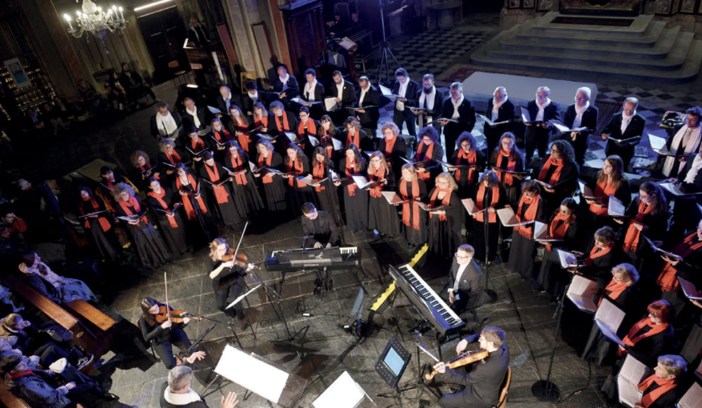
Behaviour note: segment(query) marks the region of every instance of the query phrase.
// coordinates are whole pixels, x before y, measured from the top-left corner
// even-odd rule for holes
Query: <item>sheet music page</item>
[[[355,183],[359,188],[363,188],[368,184],[368,180],[364,177],[363,176],[353,175],[352,178]]]
[[[531,122],[531,119],[530,114],[527,108],[523,107],[520,107],[521,111],[522,118],[525,123]]]
[[[390,205],[397,203],[404,201],[394,192],[388,191],[382,191],[381,193],[388,202]]]
[[[671,183],[660,183],[659,185],[673,194],[677,196],[684,195],[684,194],[681,189],[677,186]]]
[[[499,218],[503,225],[507,227],[522,225],[527,225],[532,223],[535,221],[522,222],[521,224],[518,220],[514,212],[511,208],[503,208],[496,211]]]
[[[353,408],[361,402],[365,396],[365,392],[363,390],[345,370],[313,403],[314,408]]]
[[[678,406],[681,408],[698,408],[702,407],[702,387],[698,383],[694,383],[683,396],[680,400]]]
[[[580,180],[578,180],[579,187],[581,192],[584,197],[595,197],[594,193],[591,188],[586,185],[585,183]]]
[[[549,232],[549,225],[545,223],[543,223],[539,221],[535,221],[534,224],[534,239],[536,240],[540,240],[547,239]]]
[[[332,137],[332,141],[334,150],[341,150],[343,149],[343,145],[342,142]]]
[[[688,298],[698,300],[702,300],[702,294],[695,286],[695,285],[681,277],[677,277],[677,278],[684,293]]]
[[[560,262],[563,269],[567,269],[570,265],[577,263],[577,259],[573,253],[556,248],[557,253],[559,257]]]
[[[588,297],[592,296],[593,290],[596,285],[596,281],[587,278],[579,275],[574,275],[571,283],[567,293],[579,296]]]
[[[337,105],[336,98],[332,97],[328,97],[324,99],[324,102],[326,110],[329,111],[333,110],[336,105]]]
[[[596,312],[597,308],[596,304],[595,304],[590,297],[580,296],[582,295],[567,294],[568,299],[580,310],[589,313],[593,314]]]
[[[475,213],[479,211],[475,203],[472,198],[462,199],[461,201],[464,207],[470,215],[474,215]]]
[[[640,402],[643,395],[643,392],[638,389],[638,386],[631,383],[621,377],[617,377],[617,382],[619,398],[619,402],[626,405],[631,408],[634,408],[635,404]]]
[[[608,215],[613,216],[624,216],[626,209],[622,201],[618,199],[612,195],[610,195],[609,198],[608,211]]]
[[[648,367],[640,361],[630,355],[627,355],[618,376],[633,384],[637,385],[644,379],[651,375],[653,371]]]
[[[657,152],[664,148],[666,144],[666,139],[663,138],[658,136],[653,135],[649,133],[647,136],[648,136],[651,149]]]
[[[596,314],[594,318],[601,321],[604,323],[616,333],[618,330],[626,314],[608,299],[604,298],[598,309]]]
[[[312,147],[315,147],[320,144],[319,140],[314,136],[310,135],[308,135],[308,139],[309,139],[312,145]]]
[[[274,403],[278,402],[290,374],[251,356],[242,351],[231,346],[227,345],[214,371],[218,374],[264,398]],[[246,367],[246,370],[242,370],[241,367]]]

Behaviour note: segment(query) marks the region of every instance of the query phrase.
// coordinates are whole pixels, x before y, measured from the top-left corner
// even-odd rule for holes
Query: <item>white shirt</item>
[[[342,100],[343,94],[344,81],[340,82],[342,83],[336,85],[337,93],[338,91],[337,97]]]
[[[459,268],[457,272],[453,288],[450,288],[447,290],[452,291],[458,291],[459,286],[462,275],[469,264],[464,264],[466,265],[459,265]]]
[[[304,93],[306,96],[308,101],[315,101],[315,89],[317,84],[317,80],[316,79],[311,83],[306,83],[304,89]]]
[[[505,97],[504,101],[500,102],[497,102],[493,96],[493,107],[491,115],[491,119],[493,122],[498,120],[499,112],[500,107],[508,100],[508,97]]]
[[[543,122],[544,120],[544,113],[545,107],[547,107],[551,102],[550,98],[547,98],[547,102],[542,105],[538,103],[538,100],[536,103],[538,108],[538,112],[534,121],[539,122]]]
[[[634,111],[631,116],[628,116],[624,113],[622,113],[622,122],[620,130],[622,134],[623,135],[625,131],[632,119],[636,113],[636,111]]]
[[[288,88],[287,83],[290,77],[289,74],[288,75],[287,72],[285,77],[279,77],[279,79],[282,83],[282,90],[283,92]]]
[[[401,82],[399,88],[398,92],[398,96],[406,99],[406,93],[410,80],[408,77],[403,85]],[[404,111],[405,109],[404,102],[398,101],[396,101],[396,109],[399,111]]]
[[[168,386],[164,391],[164,398],[169,404],[176,405],[186,405],[197,401],[201,401],[200,396],[194,391],[190,388],[186,393],[180,394],[172,393]]]
[[[699,171],[702,167],[702,156],[701,158],[699,154],[697,155],[696,155],[691,167],[690,171],[689,171],[684,180],[685,183],[689,183],[690,184],[694,183],[695,178],[696,178]]]
[[[454,109],[451,119],[457,120],[461,117],[458,111],[459,106],[461,105],[464,100],[464,97],[462,93],[460,97],[457,101],[452,98],[451,99]]]
[[[367,94],[370,89],[370,85],[365,89],[361,88],[361,93],[359,99],[359,106],[362,106],[362,104],[364,100],[365,95]]]
[[[253,94],[249,92],[247,92],[250,99],[251,99],[255,102],[258,102],[259,97],[257,92],[256,90]]]
[[[575,107],[576,117],[572,125],[572,128],[576,128],[581,126],[582,122],[582,117],[584,113],[589,107],[589,100],[582,108],[578,107],[576,103]]]
[[[231,102],[231,92],[227,98],[222,97],[225,103],[226,107],[226,112],[228,115]]]
[[[684,151],[680,148],[685,145],[684,153],[694,153],[700,142],[702,136],[701,132],[702,128],[699,124],[696,128],[690,128],[685,124],[675,135],[671,144],[671,153],[676,154],[682,153]],[[665,176],[669,177],[676,161],[676,158],[668,156],[665,160],[662,171]],[[679,162],[678,172],[682,170],[685,164],[684,162]]]
[[[186,106],[186,112],[193,117],[193,121],[195,126],[199,129],[201,125],[197,113],[197,109],[190,111]]]
[[[176,123],[171,113],[172,112],[167,112],[167,116],[164,116],[159,113],[156,114],[156,120],[158,132],[163,136],[167,136],[173,133],[177,128]]]
[[[426,94],[423,89],[419,98],[419,107],[424,107],[426,102],[426,109],[433,110],[434,108],[436,92],[436,89],[433,85],[430,93]],[[427,115],[427,123],[433,120],[432,116]]]

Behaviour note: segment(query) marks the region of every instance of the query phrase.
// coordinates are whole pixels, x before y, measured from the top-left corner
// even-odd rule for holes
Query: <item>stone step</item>
[[[666,27],[666,23],[662,21],[652,21],[641,35],[632,37],[614,36],[608,33],[597,33],[578,31],[560,32],[554,35],[553,33],[546,33],[533,29],[534,22],[531,20],[520,25],[512,27],[520,40],[530,40],[541,41],[545,43],[556,41],[567,44],[598,44],[614,46],[628,46],[654,47]]]
[[[699,71],[702,60],[702,40],[693,40],[684,61],[674,70],[662,70],[658,67],[649,67],[641,65],[631,66],[628,60],[620,64],[604,64],[599,61],[580,60],[575,63],[560,59],[549,60],[546,64],[542,59],[531,59],[513,56],[490,56],[486,51],[496,43],[491,41],[480,47],[471,55],[472,62],[476,64],[502,68],[542,72],[557,72],[571,75],[584,74],[604,74],[615,80],[622,79],[632,81],[655,81],[661,83],[679,83],[688,81],[694,78]]]
[[[651,47],[634,44],[621,45],[617,42],[613,44],[602,41],[596,41],[588,42],[584,41],[572,42],[558,38],[547,41],[540,39],[531,39],[520,37],[515,33],[509,33],[500,39],[500,46],[506,50],[526,50],[536,52],[547,51],[557,51],[562,52],[577,51],[585,55],[594,55],[605,53],[638,58],[657,59],[665,58],[674,47],[688,46],[694,37],[694,33],[680,33],[681,26],[676,26],[672,28],[663,30],[657,42]]]
[[[583,17],[571,15],[564,16],[557,12],[550,12],[536,19],[533,27],[535,31],[545,33],[558,35],[569,34],[576,30],[580,32],[585,33],[613,36],[620,38],[625,38],[638,37],[644,34],[652,21],[654,16],[651,14],[644,14],[634,17],[613,17],[607,16],[606,19],[625,20],[634,20],[630,26],[623,27],[619,26],[590,25],[586,24],[559,24],[550,22],[559,17],[565,17],[571,19],[581,19],[598,18],[594,16],[583,16]]]
[[[660,59],[643,58],[634,54],[620,54],[603,50],[599,52],[583,52],[577,49],[562,50],[547,48],[540,50],[502,48],[500,45],[507,33],[501,33],[487,43],[494,46],[485,49],[485,54],[492,57],[501,58],[511,58],[521,60],[527,60],[540,61],[545,64],[556,62],[579,64],[587,63],[608,66],[627,66],[631,68],[639,68],[666,70],[674,70],[680,68],[685,61],[694,33],[682,33],[676,40],[676,45],[671,48],[670,52]]]

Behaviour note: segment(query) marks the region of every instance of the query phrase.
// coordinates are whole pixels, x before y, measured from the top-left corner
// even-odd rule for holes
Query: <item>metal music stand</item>
[[[386,38],[384,21],[383,0],[378,1],[381,17],[382,36],[383,40],[380,45],[381,62],[380,62],[378,74],[378,83],[380,83],[382,71],[383,71],[383,65],[385,65],[386,82],[389,86],[390,82],[389,60],[388,55],[390,55],[398,67],[402,67],[401,66],[394,55],[390,49]]]
[[[419,383],[414,383],[402,388],[399,387],[400,380],[405,370],[410,363],[412,358],[412,354],[406,350],[398,340],[393,336],[391,336],[383,351],[379,357],[375,365],[375,370],[393,391],[392,393],[380,393],[375,395],[385,398],[397,398],[399,402],[400,407],[402,407],[402,393],[418,387]],[[421,369],[418,374],[421,375]]]

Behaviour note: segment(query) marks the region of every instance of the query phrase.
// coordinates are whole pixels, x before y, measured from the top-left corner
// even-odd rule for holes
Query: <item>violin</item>
[[[477,350],[479,351],[466,352],[462,354],[444,366],[446,367],[451,369],[471,364],[478,361],[483,361],[489,356],[489,352],[485,350]],[[425,377],[427,380],[431,380],[438,372],[435,368],[430,374],[426,374]]]
[[[234,263],[244,268],[248,268],[248,265],[253,265],[255,269],[260,270],[262,269],[249,261],[247,256],[242,254],[236,254],[236,259],[233,258],[236,252],[234,248],[229,248],[227,252],[222,257],[222,262],[229,262],[234,261]]]
[[[180,316],[186,312],[180,309],[170,310],[170,314],[167,306],[161,305],[159,308],[159,313],[153,316],[156,322],[160,324],[165,322],[169,320],[174,324],[183,323],[185,317]]]

